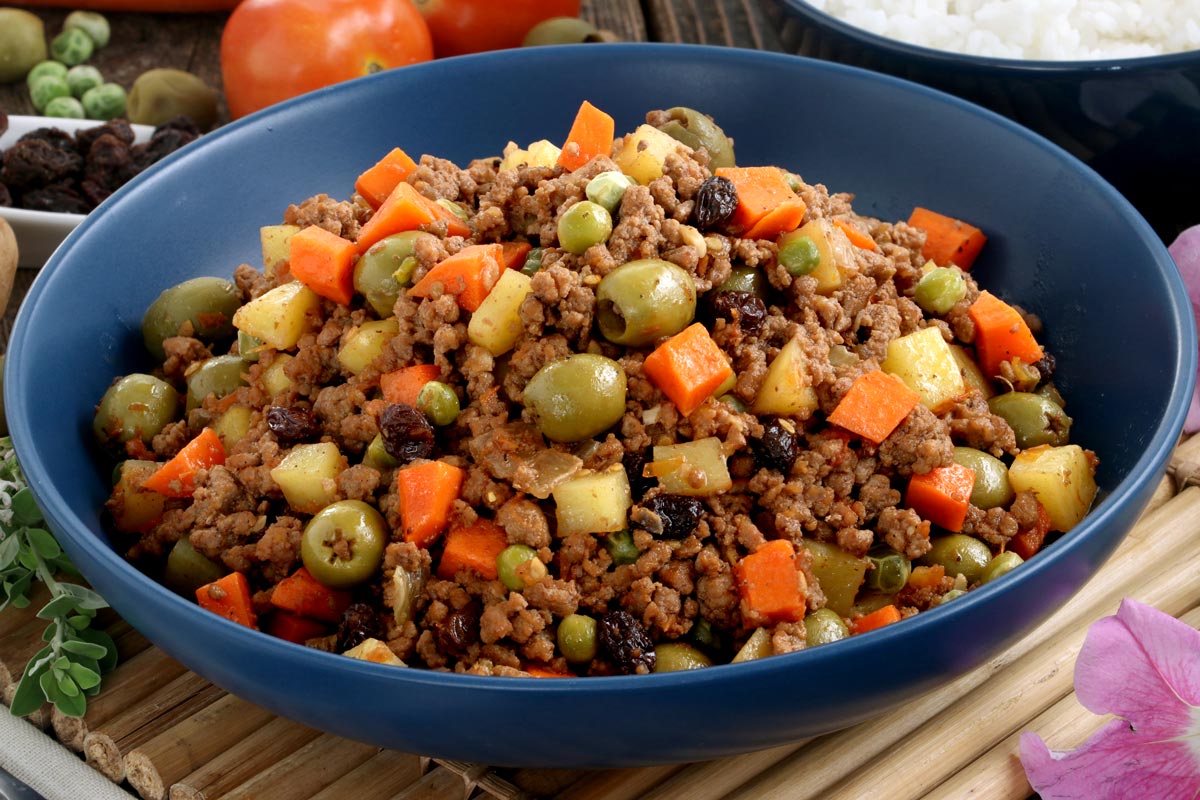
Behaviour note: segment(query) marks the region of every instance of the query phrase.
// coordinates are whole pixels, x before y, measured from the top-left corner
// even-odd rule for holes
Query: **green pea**
[[[108,20],[102,15],[95,12],[77,10],[70,13],[63,22],[63,29],[79,29],[88,35],[92,40],[96,49],[104,48],[109,42],[111,32]]]
[[[524,274],[531,277],[539,271],[542,267],[542,261],[544,249],[540,247],[533,247],[527,254],[524,262],[520,270]]]
[[[569,614],[559,624],[556,636],[559,649],[567,660],[573,663],[586,663],[595,658],[597,651],[597,624],[594,618],[581,614]]]
[[[889,548],[885,548],[877,553],[870,553],[867,557],[873,568],[868,570],[865,576],[865,584],[868,589],[879,591],[888,594],[893,594],[901,590],[906,584],[910,573],[911,567],[909,560],[899,553]]]
[[[414,253],[418,242],[424,239],[433,239],[432,235],[419,231],[407,231],[384,238],[368,249],[355,264],[353,272],[353,284],[356,291],[363,295],[367,302],[380,317],[390,317],[401,288],[409,284],[417,265]]]
[[[518,568],[529,561],[537,559],[537,552],[529,546],[518,544],[514,544],[507,547],[497,555],[496,562],[498,577],[507,588],[514,591],[520,591],[526,587],[526,582],[518,572]]]
[[[706,149],[710,158],[710,166],[714,169],[721,167],[731,167],[735,166],[733,145],[720,127],[708,116],[694,109],[683,107],[675,107],[668,110],[669,120],[659,127],[663,132],[693,149]]]
[[[64,30],[50,41],[50,52],[53,58],[68,65],[72,66],[86,62],[92,55],[95,48],[95,41],[85,32],[77,28],[70,28]]]
[[[83,94],[81,101],[88,118],[105,121],[124,116],[126,109],[126,92],[120,85],[110,82],[94,87]]]
[[[919,559],[922,564],[930,565],[939,564],[943,566],[947,575],[954,576],[962,574],[970,585],[980,581],[992,555],[988,545],[980,540],[966,534],[951,534],[946,536],[936,537],[931,541],[931,549]]]
[[[653,672],[659,673],[700,669],[712,666],[714,662],[708,656],[692,645],[684,642],[668,642],[655,645],[656,662]]]
[[[247,362],[239,355],[223,355],[207,359],[188,374],[186,408],[189,411],[200,406],[210,394],[218,399],[234,392],[238,387],[246,385]]]
[[[981,579],[981,583],[987,583],[1009,572],[1024,563],[1023,558],[1017,553],[1010,551],[1005,551],[992,558],[985,567]]]
[[[301,556],[305,567],[318,582],[333,588],[349,588],[365,582],[376,574],[383,560],[384,548],[389,539],[387,523],[375,508],[360,500],[345,500],[330,504],[313,516],[303,531],[301,542]]]
[[[585,200],[575,204],[559,217],[557,234],[560,246],[569,252],[578,255],[586,251],[589,247],[606,242],[612,231],[612,219],[607,209],[593,201]]]
[[[163,575],[163,583],[177,593],[194,600],[196,589],[222,577],[227,571],[224,566],[213,561],[195,549],[191,544],[187,535],[178,540],[169,552]]]
[[[52,75],[46,75],[36,80],[30,88],[30,98],[35,108],[41,113],[52,100],[61,97],[71,97],[71,92],[65,78]]]
[[[93,430],[100,443],[123,443],[137,438],[148,444],[168,424],[174,420],[178,409],[178,393],[169,383],[151,375],[135,373],[122,378],[111,386],[104,394],[97,408],[93,423]]]
[[[26,77],[27,87],[31,89],[33,84],[42,77],[49,76],[57,77],[66,80],[68,72],[68,67],[60,62],[52,60],[45,60],[36,64],[29,72]]]
[[[25,10],[13,8],[0,8],[0,83],[14,82],[25,76],[37,65],[47,58],[44,24],[38,16]]]
[[[840,615],[828,608],[823,608],[806,616],[804,621],[808,646],[812,647],[844,639],[849,636],[849,629]]]
[[[522,41],[523,47],[559,44],[570,44],[596,41],[599,33],[596,27],[587,21],[574,17],[554,17],[540,22],[528,31]]]
[[[523,393],[524,404],[542,433],[553,441],[574,442],[590,438],[614,426],[624,416],[626,397],[626,374],[619,363],[603,356],[587,353],[576,353],[542,367],[528,382]]]
[[[762,299],[767,298],[770,288],[769,283],[764,273],[756,268],[744,266],[738,266],[732,268],[729,278],[717,287],[715,291],[720,292],[730,291],[751,293]]]
[[[979,508],[986,509],[1006,506],[1012,502],[1014,494],[1008,478],[1007,467],[1003,462],[987,453],[973,448],[955,446],[954,451],[954,461],[973,470],[975,475],[970,502]]]
[[[944,315],[957,303],[965,297],[967,289],[966,282],[961,270],[956,267],[937,267],[926,273],[918,282],[914,290],[914,299],[921,308],[929,314]]]
[[[791,276],[798,277],[810,274],[819,266],[821,259],[820,251],[812,238],[806,235],[797,235],[793,233],[788,233],[780,237],[777,257],[778,261]]]
[[[460,407],[458,396],[450,386],[440,381],[430,381],[421,388],[417,397],[416,408],[426,415],[433,424],[440,427],[452,424],[458,418]]]
[[[1061,446],[1069,443],[1069,432],[1072,421],[1060,407],[1047,397],[1029,392],[1012,391],[993,397],[987,401],[991,412],[1005,419],[1015,434],[1017,447],[1025,449],[1042,444]]]
[[[628,188],[634,185],[634,181],[619,171],[607,171],[599,174],[590,180],[585,188],[585,194],[589,200],[602,206],[611,214],[615,214]]]
[[[632,534],[628,529],[608,534],[604,540],[604,546],[615,566],[627,565],[636,562],[642,553],[634,543]]]
[[[65,77],[72,94],[79,99],[89,90],[103,84],[103,77],[99,70],[93,66],[84,64],[73,67],[66,73]]]
[[[43,114],[48,117],[79,119],[85,119],[84,110],[80,101],[73,97],[56,97],[47,104],[43,110]]]
[[[601,333],[612,343],[635,347],[647,345],[662,337],[676,334],[692,323],[695,317],[697,294],[695,285],[689,273],[676,265],[660,259],[641,259],[623,264],[604,276],[596,290],[596,314]]]

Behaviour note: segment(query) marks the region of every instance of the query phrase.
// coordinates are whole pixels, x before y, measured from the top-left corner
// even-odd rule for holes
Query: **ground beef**
[[[296,225],[302,228],[314,225],[318,226],[336,235],[352,241],[357,238],[359,227],[366,220],[363,208],[349,201],[337,201],[324,194],[319,194],[297,205],[289,205],[284,214],[284,224]]]

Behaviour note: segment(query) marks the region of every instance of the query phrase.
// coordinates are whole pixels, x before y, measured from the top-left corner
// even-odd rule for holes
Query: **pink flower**
[[[1168,249],[1178,268],[1186,285],[1193,309],[1198,321],[1200,321],[1200,224],[1182,231]],[[1200,383],[1193,395],[1189,411],[1183,429],[1187,434],[1200,430]]]
[[[1040,736],[1026,731],[1020,738],[1020,756],[1031,785],[1046,800],[1194,800],[1200,796],[1200,631],[1153,608],[1126,598],[1115,615],[1099,620],[1090,627],[1075,668],[1075,693],[1082,705],[1094,713],[1119,716],[1098,730],[1088,741],[1073,751],[1050,751]]]

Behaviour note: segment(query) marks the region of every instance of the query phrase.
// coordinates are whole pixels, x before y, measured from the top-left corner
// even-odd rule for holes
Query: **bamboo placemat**
[[[446,800],[538,800],[669,800],[781,800],[886,798],[890,800],[1025,800],[1032,794],[1016,755],[1019,732],[1036,730],[1055,748],[1075,747],[1104,722],[1079,706],[1072,691],[1073,665],[1089,624],[1115,612],[1122,597],[1133,597],[1200,627],[1200,582],[1186,565],[1200,563],[1200,436],[1179,446],[1143,517],[1102,570],[1058,612],[1001,656],[902,708],[849,729],[812,740],[708,762],[622,770],[505,769],[454,761],[430,759],[341,739],[274,716],[228,694],[180,666],[113,615],[104,620],[123,658],[80,721],[43,709],[29,718],[105,775],[148,800]],[[32,617],[37,601],[26,611],[0,614],[0,699],[9,699],[21,666],[45,625]]]

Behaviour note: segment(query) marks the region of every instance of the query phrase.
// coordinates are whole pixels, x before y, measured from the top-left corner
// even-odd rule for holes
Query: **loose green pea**
[[[634,181],[620,171],[607,171],[599,174],[590,180],[585,189],[586,196],[589,200],[602,206],[611,214],[615,213],[621,202],[626,190],[634,185]]]
[[[595,658],[597,650],[596,620],[590,616],[579,614],[570,614],[561,621],[557,630],[557,641],[559,649],[567,660],[573,663],[586,663]]]
[[[47,117],[81,119],[85,118],[84,110],[80,101],[73,97],[57,97],[47,103],[42,113]]]
[[[68,72],[68,67],[60,62],[52,60],[45,60],[38,63],[31,69],[26,77],[27,87],[32,88],[33,84],[39,79],[46,76],[51,76],[66,79]]]
[[[126,91],[116,83],[106,83],[86,91],[81,99],[85,112],[90,119],[103,120],[110,120],[124,115],[126,108]]]
[[[1010,551],[1005,551],[992,558],[984,569],[981,579],[981,583],[987,583],[1009,572],[1024,563],[1023,558],[1017,553]]]
[[[829,608],[823,608],[806,616],[804,621],[808,646],[812,647],[847,638],[849,634],[849,630],[841,616]]]
[[[532,548],[525,545],[515,544],[507,547],[497,555],[496,562],[498,577],[507,588],[514,591],[519,591],[525,588],[526,583],[518,573],[517,568],[533,559],[537,559],[537,552]]]
[[[50,52],[53,58],[70,66],[78,65],[87,61],[93,54],[95,47],[95,42],[87,33],[78,28],[70,28],[64,30],[50,42]]]
[[[77,98],[81,98],[87,91],[104,83],[103,76],[97,68],[86,64],[72,67],[66,72],[65,78],[72,94]]]
[[[580,255],[593,245],[606,242],[612,231],[612,219],[607,209],[595,202],[586,200],[576,203],[560,216],[558,223],[558,237],[560,245],[570,253]]]
[[[79,29],[89,36],[93,42],[96,49],[104,48],[109,42],[111,33],[109,23],[103,15],[95,12],[77,10],[68,14],[63,24],[64,30],[73,29]]]
[[[423,386],[417,395],[416,408],[426,415],[433,424],[440,427],[452,424],[458,417],[460,410],[459,399],[453,389],[445,383],[438,381],[430,381]]]
[[[520,270],[524,274],[531,277],[538,272],[542,268],[543,248],[538,247],[534,247],[527,253],[525,261]]]
[[[633,541],[632,533],[628,530],[624,530],[608,534],[604,540],[604,546],[613,562],[617,566],[632,564],[640,557],[641,553]]]
[[[720,292],[730,291],[751,293],[762,299],[766,298],[769,291],[769,283],[764,273],[756,268],[744,266],[738,266],[732,268],[729,278],[717,287],[715,291]]]
[[[713,661],[706,655],[695,647],[685,642],[667,642],[655,646],[656,662],[653,671],[657,673],[691,670],[709,667],[713,665]]]
[[[946,313],[966,295],[966,282],[961,270],[956,267],[937,267],[922,276],[914,290],[914,299],[921,308],[928,313],[942,315]]]
[[[40,112],[44,111],[47,105],[53,100],[60,97],[70,97],[71,93],[65,78],[52,75],[48,75],[40,78],[34,82],[30,88],[31,101],[36,109]]]
[[[819,266],[821,258],[819,250],[811,237],[804,235],[798,235],[794,236],[785,234],[780,240],[777,258],[780,264],[793,276],[798,277],[810,274]]]

